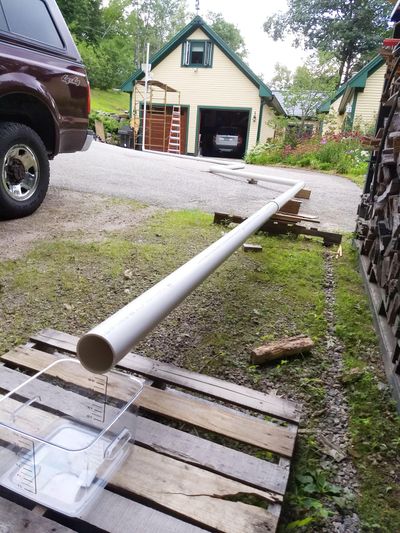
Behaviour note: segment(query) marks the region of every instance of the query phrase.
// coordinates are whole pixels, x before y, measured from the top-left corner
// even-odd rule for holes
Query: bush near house
[[[328,134],[324,136],[317,135],[306,139],[290,141],[290,139],[270,140],[263,144],[259,144],[246,155],[246,162],[251,164],[266,165],[278,165],[300,167],[340,174],[348,177],[361,186],[367,169],[370,155],[363,143],[365,138],[358,132],[344,132],[336,134]]]

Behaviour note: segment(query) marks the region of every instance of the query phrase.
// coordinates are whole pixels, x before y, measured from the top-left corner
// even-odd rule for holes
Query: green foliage
[[[299,520],[294,521],[288,524],[286,528],[286,530],[290,531],[295,529],[304,527],[314,522],[314,518],[312,517],[306,517],[306,518]]]
[[[329,482],[327,473],[319,468],[313,469],[309,469],[300,470],[295,479],[295,487],[290,497],[291,505],[297,510],[297,514],[303,517],[288,524],[286,530],[291,530],[318,523],[325,520],[334,514],[327,506],[326,504],[340,506],[345,509],[350,503],[352,499],[351,495],[340,487]]]
[[[122,36],[115,36],[107,39],[103,39],[98,45],[94,46],[85,42],[78,42],[77,45],[87,69],[89,79],[92,86],[101,89],[105,90],[118,87],[128,78],[132,71],[132,52],[128,44]]]
[[[392,8],[389,2],[385,0],[353,0],[349,1],[337,0],[328,2],[324,0],[287,0],[288,9],[286,13],[278,13],[268,18],[264,25],[264,30],[275,40],[286,38],[289,31],[296,35],[295,45],[305,44],[306,48],[332,53],[339,63],[339,77],[342,82],[346,81],[360,64],[370,59],[371,55],[376,53],[388,28],[389,15]]]
[[[206,17],[208,22],[212,28],[225,42],[242,60],[246,58],[247,52],[244,40],[237,26],[226,21],[221,13],[208,12]]]
[[[92,110],[89,116],[89,127],[95,132],[95,121],[98,120],[102,122],[104,127],[105,134],[111,136],[112,143],[116,143],[118,140],[118,131],[122,126],[129,125],[129,120],[118,120],[113,115],[98,111]]]
[[[348,177],[360,185],[362,184],[367,170],[370,153],[364,149],[361,136],[356,133],[330,135],[324,138],[317,136],[300,141],[294,146],[289,143],[287,138],[280,141],[269,141],[258,145],[246,155],[246,162],[251,164],[264,165],[270,165],[279,164],[289,166],[296,166],[341,174]]]
[[[101,37],[103,29],[101,11],[101,0],[57,0],[57,3],[71,31],[78,40],[82,40],[91,43],[97,43]]]
[[[120,86],[129,76],[133,71],[145,61],[146,45],[150,42],[150,49],[153,54],[180,30],[186,21],[185,0],[140,0],[133,3],[129,0],[110,0],[106,5],[99,0],[62,0],[58,3],[77,42],[78,48],[87,67],[89,79],[93,87],[108,89]]]

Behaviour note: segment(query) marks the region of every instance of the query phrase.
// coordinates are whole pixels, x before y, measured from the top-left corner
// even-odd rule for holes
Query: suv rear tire
[[[23,124],[11,122],[0,122],[0,219],[20,218],[31,214],[39,207],[45,198],[49,183],[49,163],[46,149],[40,137],[34,130]]]

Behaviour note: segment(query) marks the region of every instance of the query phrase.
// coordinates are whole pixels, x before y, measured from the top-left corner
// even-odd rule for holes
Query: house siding
[[[214,43],[213,64],[212,68],[205,68],[181,67],[182,44],[174,50],[152,70],[152,78],[167,84],[181,93],[180,98],[181,104],[190,106],[188,133],[188,153],[195,153],[196,147],[196,136],[198,117],[198,108],[204,106],[227,108],[241,108],[250,110],[248,141],[248,150],[256,144],[260,101],[259,90]],[[201,29],[197,29],[188,37],[189,39],[208,40],[207,36]],[[168,103],[177,103],[177,93],[168,93]],[[264,119],[273,112],[268,108],[264,115]],[[256,112],[256,120],[251,119]]]
[[[375,125],[377,115],[383,90],[384,78],[386,71],[386,65],[383,65],[367,79],[366,85],[364,91],[358,93],[357,101],[354,120],[354,125],[360,124],[365,127],[371,125]]]
[[[274,116],[274,112],[268,105],[264,104],[263,106],[262,117],[259,142],[261,143],[265,143],[267,139],[274,138],[275,132],[274,128],[271,126],[271,122]]]
[[[333,132],[337,133],[343,130],[344,123],[347,113],[339,115],[339,109],[342,96],[336,100],[331,104],[329,113],[328,118],[324,120],[323,131],[323,135],[329,132]],[[351,106],[354,100],[352,98],[349,103]]]
[[[365,88],[361,90],[357,89],[357,96],[353,122],[353,128],[362,129],[370,126],[374,126],[381,99],[386,69],[386,65],[383,65],[369,76],[365,84]],[[330,131],[339,132],[343,130],[344,124],[347,116],[347,112],[339,116],[339,107],[343,97],[343,94],[331,104],[328,119],[324,122],[323,133]],[[346,105],[353,106],[354,98],[354,94]]]

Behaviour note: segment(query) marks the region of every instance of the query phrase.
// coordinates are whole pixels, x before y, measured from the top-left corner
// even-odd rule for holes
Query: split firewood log
[[[301,335],[297,336],[291,337],[275,341],[272,341],[265,344],[252,350],[251,355],[251,362],[255,364],[261,364],[266,362],[284,357],[287,357],[310,351],[314,347],[314,343],[311,338],[305,335]]]

